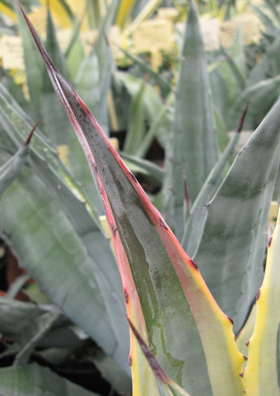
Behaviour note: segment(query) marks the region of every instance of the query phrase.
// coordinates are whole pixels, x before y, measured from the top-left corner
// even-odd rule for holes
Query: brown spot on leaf
[[[193,267],[197,270],[198,270],[198,266],[191,258],[190,261]]]
[[[127,304],[129,300],[127,291],[128,290],[124,289],[124,295],[125,301]]]

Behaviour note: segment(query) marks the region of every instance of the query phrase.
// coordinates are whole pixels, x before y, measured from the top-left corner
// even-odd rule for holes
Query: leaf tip
[[[34,132],[36,128],[41,121],[42,120],[38,120],[31,130],[25,142],[24,146],[25,146],[29,145]]]
[[[236,133],[239,134],[240,134],[242,129],[246,114],[247,114],[248,109],[250,102],[250,101],[249,99],[244,110],[239,121],[238,128],[237,126]]]

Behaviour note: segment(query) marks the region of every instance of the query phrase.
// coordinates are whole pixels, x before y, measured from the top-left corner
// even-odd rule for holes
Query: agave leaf
[[[58,320],[61,315],[61,311],[56,308],[52,311],[48,312],[37,317],[32,321],[23,329],[23,333],[21,343],[22,347],[15,359],[13,365],[16,366],[27,363],[31,354],[33,350],[38,344],[42,338],[46,335]]]
[[[75,79],[81,63],[83,60],[85,56],[84,48],[81,40],[80,36],[78,36],[73,45],[70,52],[67,55],[67,64],[71,79],[74,81]]]
[[[226,124],[225,124],[227,112],[227,90],[226,83],[224,78],[218,69],[216,69],[209,73],[209,78],[211,89],[213,104],[214,114],[217,131],[217,136],[219,151],[223,152],[225,148],[229,141],[229,137],[228,137]]]
[[[32,364],[14,367],[0,368],[0,395],[11,396],[17,395],[28,396],[38,394],[39,391],[41,395],[56,396],[98,396],[98,394],[89,391],[61,377],[46,367],[42,367],[35,363]]]
[[[214,106],[214,112],[215,122],[217,130],[217,134],[218,144],[220,152],[223,152],[229,142],[229,137],[227,132],[227,128],[224,120],[218,109]]]
[[[119,272],[107,238],[103,234],[98,223],[91,214],[97,216],[90,208],[83,192],[71,176],[59,161],[57,156],[41,136],[34,136],[34,142],[32,146],[29,161],[40,177],[47,185],[50,193],[56,199],[71,222],[73,227],[66,226],[67,232],[75,239],[79,236],[80,240],[75,242],[75,248],[86,249],[87,258],[83,259],[86,267],[85,271],[92,270],[88,268],[93,267],[95,272],[94,281],[99,284],[98,288],[106,307],[105,311],[113,318],[110,326],[114,327],[114,335],[111,335],[122,347],[107,352],[111,354],[120,354],[118,360],[127,369],[125,356],[128,350],[127,325],[123,316],[124,306]],[[19,115],[13,107],[0,95],[0,118],[8,133],[18,146],[23,136],[30,127]],[[46,268],[37,274],[37,280],[34,272],[38,263],[34,256],[32,261],[26,258],[23,264],[37,281],[46,288],[51,298],[55,298],[51,291],[54,280],[45,276],[45,269],[47,272],[47,265],[51,265],[51,259],[49,262],[46,253]],[[90,324],[86,317],[80,317],[80,308],[75,305],[69,307],[69,312],[66,304],[64,308],[67,315],[76,321],[81,319],[85,323],[77,322],[84,328],[89,327],[86,331],[100,344],[106,340],[98,341],[99,335],[103,339],[103,335],[99,334],[93,335],[92,332],[96,326],[90,328]],[[14,234],[10,232],[15,239],[12,242],[19,255],[20,251],[23,258],[26,253],[22,239],[16,238]],[[48,209],[54,216],[52,221],[56,222],[54,214],[57,210],[57,216],[61,216],[58,209],[52,209],[52,203]],[[59,255],[63,256],[63,248],[51,240],[58,249]],[[67,258],[67,253],[61,263],[61,268],[58,264],[58,271],[65,271],[63,260]],[[13,226],[7,221],[5,228],[9,229]],[[56,297],[55,302],[60,305],[60,300]],[[43,204],[46,200],[39,194]],[[72,271],[76,271],[74,262]],[[87,300],[90,306],[90,299],[88,295]],[[79,268],[79,260],[75,263]],[[41,254],[39,248],[36,254]],[[18,206],[17,200],[13,205]],[[29,240],[32,247],[34,242]],[[28,199],[25,205],[29,206]],[[33,181],[36,186],[38,181]],[[63,247],[67,251],[69,247]],[[73,293],[73,301],[76,299]],[[4,215],[8,215],[5,210]],[[23,211],[20,216],[24,216]],[[47,228],[43,232],[48,232]],[[40,198],[38,203],[40,207]],[[44,223],[41,228],[44,229]]]
[[[232,128],[237,119],[239,119],[247,102],[250,100],[250,106],[244,125],[244,129],[250,130],[255,128],[264,117],[271,107],[277,98],[279,94],[280,88],[280,76],[278,76],[262,81],[251,86],[245,89],[238,98],[232,107],[230,114],[229,126]]]
[[[233,105],[242,92],[239,86],[236,82],[236,77],[225,58],[220,64],[219,71],[223,78],[223,83],[225,83],[226,90],[226,94],[224,98],[224,104],[225,108],[220,108],[220,112],[224,115],[224,119],[228,122],[229,114]],[[243,77],[245,80],[247,75],[247,71],[244,53],[243,48],[242,35],[240,29],[238,29],[234,40],[230,48],[227,49],[227,52]],[[245,103],[237,118],[234,119],[232,125],[228,126],[228,130],[229,129],[235,130],[237,120],[239,119],[245,107],[246,103]]]
[[[263,12],[261,8],[251,3],[250,4],[251,7],[255,13],[260,19],[264,25],[266,29],[267,34],[268,34],[272,36],[276,36],[278,33],[278,29],[273,20],[264,12]]]
[[[145,91],[143,95],[143,99],[145,111],[145,116],[147,119],[149,125],[152,126],[161,111],[163,107],[167,107],[161,102],[160,98],[153,87],[146,83]],[[142,82],[142,80],[135,77],[127,73],[121,72],[114,73],[114,78],[121,81],[132,98],[135,98],[140,89]],[[161,116],[160,122],[156,126],[155,135],[161,146],[165,147],[168,136],[171,129],[171,125],[167,112]]]
[[[138,14],[130,25],[125,29],[124,34],[128,38],[134,31],[142,22],[150,17],[155,11],[158,7],[161,1],[159,0],[149,0],[143,4],[143,7],[140,9]]]
[[[75,82],[75,86],[78,92],[84,99],[86,104],[90,110],[90,111],[95,112],[97,111],[98,104],[100,100],[100,92],[99,71],[99,67],[98,58],[95,52],[91,51],[82,61],[78,70]]]
[[[162,184],[164,175],[164,169],[152,162],[147,160],[144,160],[135,156],[132,156],[125,153],[121,152],[121,156],[124,160],[128,167],[135,173],[140,172],[138,173],[144,174],[152,178]]]
[[[123,28],[127,18],[130,17],[130,12],[134,5],[136,0],[122,0],[119,5],[116,17],[116,21],[115,23],[122,28]]]
[[[136,64],[138,65],[143,72],[148,74],[151,79],[161,88],[163,95],[163,97],[165,97],[172,91],[172,87],[165,80],[160,74],[160,73],[155,71],[150,67],[148,66],[147,62],[145,62],[140,58],[138,56],[134,56],[131,52],[125,50],[124,48],[118,47],[124,54]]]
[[[199,24],[199,16],[194,2],[191,0],[189,4],[188,17],[186,28],[176,96],[174,122],[174,133],[167,146],[166,161],[166,176],[164,186],[164,212],[170,223],[175,228],[178,239],[182,239],[184,228],[184,188],[183,175],[185,171],[191,203],[194,201],[213,166],[218,161],[218,154],[215,129],[209,90],[208,76],[202,36]]]
[[[15,81],[11,74],[6,70],[4,70],[4,76],[1,78],[1,82],[12,96],[17,98],[17,101],[24,111],[28,113],[32,114],[32,110],[30,108],[31,106],[24,96],[23,90],[22,89]]]
[[[265,0],[265,4],[268,9],[270,9],[271,12],[274,17],[274,18],[278,25],[279,26],[280,19],[279,17],[279,13],[277,9],[271,0]]]
[[[82,101],[55,68],[26,15],[27,22],[46,64],[50,78],[59,97],[63,104],[86,154],[93,174],[99,186],[114,241],[123,282],[125,300],[129,317],[139,329],[144,340],[148,343],[160,364],[171,378],[193,395],[243,395],[243,382],[239,375],[244,360],[237,350],[232,332],[232,322],[220,310],[207,289],[195,265],[185,253],[157,210],[152,205],[144,192],[108,140]],[[142,395],[147,394],[149,381],[153,382],[152,395],[155,382],[144,374],[148,372],[147,365],[139,355],[139,351],[132,340],[130,362],[137,391]],[[219,357],[215,354],[219,349]]]
[[[102,240],[94,233],[85,234],[85,242],[88,237],[97,256],[95,260],[89,256],[81,240],[76,233],[73,227],[51,195],[48,187],[41,182],[40,178],[30,171],[26,169],[21,175],[5,192],[1,198],[1,223],[4,235],[10,241],[18,256],[21,264],[34,278],[42,290],[59,306],[66,297],[63,311],[69,318],[79,325],[109,354],[127,371],[128,335],[127,327],[123,323],[123,307],[115,290],[111,288],[102,272],[102,267],[98,268],[96,259],[101,261],[108,269],[109,264],[116,276],[116,282],[118,282],[118,275],[112,264],[107,262],[108,259],[102,250]],[[111,315],[116,316],[113,324]]]
[[[101,203],[97,192],[91,182],[91,176],[82,151],[71,133],[71,128],[67,118],[57,97],[54,92],[46,71],[44,69],[42,104],[42,110],[44,125],[44,131],[55,147],[60,146],[66,146],[70,153],[70,168],[76,179],[83,185],[86,192],[93,198],[92,203],[96,209],[102,213]],[[64,57],[63,56],[56,38],[55,29],[52,21],[50,12],[48,12],[47,23],[47,34],[46,47],[58,66],[62,73],[68,76],[69,75]],[[87,86],[92,89],[91,85],[87,82]],[[89,76],[85,75],[85,76],[90,82]],[[96,93],[92,92],[92,96],[96,96]]]
[[[37,317],[48,312],[52,309],[52,305],[39,305],[32,303],[18,301],[0,297],[0,332],[6,336],[10,339],[19,342],[21,338],[23,333],[23,329],[32,321]]]
[[[66,48],[64,52],[64,56],[66,60],[67,59],[72,50],[72,49],[75,44],[77,39],[78,39],[80,31],[83,21],[83,17],[80,19],[76,20],[73,24],[71,37]]]
[[[101,126],[104,130],[107,136],[109,136],[110,129],[109,126],[108,100],[108,95],[111,84],[112,71],[113,67],[113,58],[112,51],[110,47],[107,42],[105,44],[104,55],[103,66],[102,72],[100,78],[101,82],[100,87],[100,100],[98,110],[98,120]]]
[[[145,135],[145,128],[144,105],[143,100],[144,94],[146,87],[146,82],[144,79],[135,98],[133,98],[129,111],[128,122],[128,128],[125,141],[123,151],[128,154],[132,155],[136,153],[139,146],[143,140]]]
[[[280,103],[278,100],[247,143],[241,150],[218,191],[209,205],[205,226],[201,240],[194,258],[197,262],[205,280],[214,297],[223,311],[234,319],[236,333],[240,330],[246,319],[263,278],[263,263],[267,238],[267,222],[275,180],[279,165],[279,141]]]
[[[166,106],[162,106],[157,115],[154,119],[150,127],[142,141],[139,146],[135,154],[136,156],[144,158],[150,148],[153,141],[159,129],[161,124],[166,118],[167,113],[168,109]]]
[[[247,385],[247,394],[250,396],[259,396],[264,394],[271,395],[275,395],[279,394],[279,389],[280,353],[279,355],[280,341],[280,319],[279,306],[280,286],[279,288],[280,264],[279,260],[280,254],[280,217],[278,213],[278,218],[276,228],[272,237],[269,243],[266,269],[263,284],[257,296],[257,312],[256,323],[253,335],[249,342],[249,359],[244,375]],[[269,362],[268,366],[263,362]]]
[[[160,396],[191,396],[186,392],[177,384],[172,381],[166,374],[147,345],[142,337],[128,317],[129,324],[131,329],[140,347],[148,362],[156,378],[158,385]]]
[[[37,304],[26,302],[22,302],[17,300],[13,300],[1,297],[0,300],[0,330],[1,334],[7,337],[11,341],[15,342],[17,346],[16,352],[18,352],[25,338],[26,329],[29,328],[32,323],[36,323],[39,317],[43,317],[47,313],[52,312],[57,308],[53,305],[47,304]],[[81,342],[74,331],[74,325],[61,315],[58,325],[49,332],[40,342],[39,347],[42,348],[61,348],[70,350],[76,347]],[[10,349],[3,352],[3,356],[14,352]]]
[[[65,144],[67,144],[71,136],[69,132],[69,122],[66,121],[65,114],[62,110],[62,107],[54,93],[46,71],[44,69],[43,78],[42,95],[41,99],[42,101],[41,112],[43,119],[44,131],[49,140],[53,143],[54,147]],[[46,47],[49,52],[63,74],[69,76],[65,60],[61,52],[56,36],[55,29],[49,9],[48,8],[47,17],[47,30]]]
[[[13,0],[13,8],[16,13],[18,21],[18,25],[20,30],[23,44],[24,56],[25,69],[28,89],[29,95],[31,99],[32,104],[37,111],[36,115],[38,117],[41,112],[40,103],[43,80],[42,81],[43,64],[37,53],[32,41],[32,38],[27,28],[22,15],[20,13],[15,0]]]
[[[95,50],[99,60],[100,71],[101,75],[100,76],[100,80],[102,80],[102,76],[105,69],[105,66],[107,62],[107,49],[108,45],[107,38],[109,36],[109,32],[114,20],[117,9],[119,5],[120,0],[113,0],[107,9],[107,12],[105,16],[102,21],[95,44]]]
[[[280,47],[280,34],[278,34],[272,43],[268,47],[266,51],[263,55],[260,61],[255,65],[251,71],[246,83],[247,87],[254,85],[266,78],[268,76],[273,77],[279,74],[280,70],[280,57],[279,53]]]
[[[225,48],[221,45],[220,44],[221,52],[225,57],[230,67],[238,85],[241,90],[243,90],[245,86],[245,78],[240,71],[238,67],[232,58],[228,53]]]
[[[0,195],[2,194],[18,175],[22,167],[26,161],[29,154],[29,147],[32,136],[35,129],[38,124],[38,122],[32,129],[23,147],[20,148],[14,156],[1,167],[0,168]]]
[[[228,144],[221,157],[212,170],[206,180],[190,211],[186,224],[182,241],[182,246],[189,256],[193,257],[199,244],[203,231],[205,220],[207,213],[207,205],[213,197],[217,190],[221,182],[220,176],[226,165],[228,160],[239,140],[244,119],[248,108],[248,103],[239,122],[238,127],[234,136]]]
[[[275,183],[273,195],[273,201],[277,201],[280,202],[280,169],[279,167],[278,172]]]

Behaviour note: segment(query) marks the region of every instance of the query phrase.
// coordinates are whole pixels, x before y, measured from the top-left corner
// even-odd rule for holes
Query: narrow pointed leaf
[[[35,129],[38,123],[37,123],[33,129],[32,129],[30,134],[23,147],[19,149],[17,153],[6,163],[0,168],[0,196],[18,175],[28,156],[29,152],[29,148],[30,140]]]
[[[91,209],[83,192],[72,177],[59,160],[57,155],[39,134],[34,137],[29,160],[31,165],[39,176],[46,184],[51,195],[49,200],[55,198],[59,203],[63,211],[70,220],[72,227],[65,225],[70,238],[79,238],[81,242],[75,241],[76,250],[86,249],[86,257],[82,261],[88,269],[84,271],[91,271],[88,266],[93,267],[95,272],[94,281],[99,284],[98,288],[106,307],[106,310],[111,318],[111,326],[115,328],[113,337],[123,347],[107,350],[108,354],[113,354],[123,368],[129,371],[126,362],[126,356],[128,349],[128,327],[122,314],[124,310],[121,282],[117,265],[109,244],[109,240],[103,234],[93,216],[97,216]],[[27,122],[18,114],[16,106],[13,102],[13,108],[0,94],[0,117],[6,132],[19,146],[24,134],[31,130]],[[52,279],[45,276],[45,270],[48,274],[47,263],[52,264],[45,255],[46,264],[42,271],[37,273],[37,280],[34,274],[37,263],[34,255],[31,261],[26,256],[27,252],[19,235],[12,232],[13,244],[22,257],[26,257],[24,261],[24,266],[28,266],[28,270],[39,283],[45,285],[48,294],[53,298],[52,289],[53,282],[59,282],[58,278]],[[98,330],[96,326],[91,326],[88,320],[80,315],[80,308],[75,304],[68,308],[66,303],[64,310],[74,320],[83,320],[79,323],[83,328],[88,327],[86,331],[100,344],[104,342],[103,348],[107,349],[108,343],[101,333],[95,335],[90,332]],[[55,205],[50,202],[49,209],[54,223],[56,215],[61,215]],[[62,273],[65,271],[67,253],[64,259],[57,264],[57,270]],[[63,249],[69,250],[65,247],[61,247],[55,241],[55,235],[53,240],[49,242],[54,244],[63,258]],[[10,229],[13,225],[13,220],[7,220],[5,228]],[[28,200],[23,199],[22,205],[28,205],[26,211],[30,209]],[[30,183],[36,190],[38,181],[34,180]],[[28,215],[19,209],[19,216],[25,216],[29,219]],[[31,223],[22,221],[22,226],[31,227]],[[42,223],[42,232],[47,232],[50,223],[46,220],[48,226],[45,231]],[[38,206],[41,198],[46,203],[45,199],[39,194]],[[87,299],[88,309],[91,304],[89,296]],[[9,212],[4,211],[5,217],[9,218]],[[74,266],[73,271],[83,271]],[[19,205],[15,196],[15,208]],[[60,300],[55,298],[55,303],[60,304]],[[80,273],[78,278],[87,276]],[[5,203],[10,206],[10,198]],[[40,249],[36,250],[36,254],[40,254]],[[79,268],[78,261],[75,262]],[[31,247],[33,245],[30,238]],[[45,250],[41,250],[42,255]],[[73,302],[75,297],[73,292]],[[98,342],[99,335],[101,338]]]
[[[112,51],[106,40],[104,51],[104,60],[100,63],[104,65],[103,66],[102,73],[100,73],[100,78],[101,82],[100,87],[100,100],[98,108],[98,120],[100,124],[107,136],[109,136],[110,129],[109,124],[108,100],[108,94],[111,84],[111,80],[113,69],[113,58]]]
[[[148,123],[151,127],[158,117],[161,112],[163,111],[163,113],[160,119],[156,126],[155,136],[163,148],[166,146],[167,139],[169,134],[171,130],[171,123],[167,113],[162,110],[166,107],[162,102],[159,96],[156,92],[154,88],[148,84],[146,84],[145,92],[143,94],[143,101],[145,112],[145,116],[147,119]],[[142,82],[142,80],[134,76],[124,72],[116,72],[113,77],[119,82],[123,84],[128,92],[132,98],[135,98],[140,89]],[[127,113],[126,109],[123,110]]]
[[[260,19],[264,25],[266,29],[267,34],[271,35],[272,36],[276,36],[278,33],[278,29],[273,20],[263,11],[262,11],[261,7],[257,7],[257,6],[251,3],[250,4],[251,7],[255,13]]]
[[[15,359],[13,365],[16,366],[27,363],[31,354],[33,350],[38,344],[41,340],[50,330],[57,321],[61,314],[60,310],[56,308],[54,310],[41,315],[35,318],[34,321],[30,321],[28,325],[23,330],[23,334],[21,344],[22,347]]]
[[[184,194],[183,171],[186,175],[191,203],[195,200],[209,173],[218,159],[218,153],[210,95],[206,60],[204,51],[202,35],[199,24],[199,16],[194,2],[191,0],[189,4],[188,18],[186,27],[176,95],[174,122],[174,134],[167,147],[166,160],[166,179],[164,185],[164,214],[174,229],[179,240],[183,237],[184,226]]]
[[[237,350],[234,340],[231,321],[219,309],[206,287],[195,264],[185,253],[157,210],[152,205],[144,192],[108,140],[82,101],[55,68],[40,41],[34,29],[26,17],[27,22],[46,64],[51,80],[58,95],[63,104],[86,154],[91,168],[101,192],[109,224],[111,228],[123,282],[125,300],[129,317],[137,325],[145,342],[148,342],[151,349],[167,374],[171,378],[192,395],[243,395],[243,382],[239,375],[244,360]],[[140,357],[134,342],[132,342],[130,361],[136,388],[144,396],[147,366],[143,363],[143,359],[139,358],[139,366],[135,353]],[[219,359],[215,354],[219,349]]]
[[[244,126],[244,129],[250,130],[260,123],[273,104],[276,100],[279,95],[280,89],[280,77],[278,74],[277,76],[266,80],[261,81],[245,89],[235,102],[231,110],[230,115],[229,126],[234,128],[234,123],[236,123],[236,119],[240,118],[240,117],[247,102],[250,100],[250,107],[247,114]]]
[[[202,237],[197,251],[194,258],[200,267],[203,276],[209,288],[222,310],[235,321],[235,332],[239,331],[244,323],[263,279],[263,263],[267,238],[267,223],[276,175],[279,167],[280,134],[279,130],[280,114],[280,103],[278,100],[244,147],[240,151],[221,186],[208,207],[207,217]]]
[[[8,299],[0,296],[0,332],[6,336],[13,341],[20,342],[22,336],[23,330],[27,325],[37,317],[48,312],[54,308],[50,305],[42,305],[14,300]]]
[[[251,86],[258,83],[269,76],[269,77],[273,77],[280,73],[280,57],[279,53],[280,47],[280,33],[275,39],[268,47],[259,62],[258,61],[251,71],[246,83],[247,87]]]
[[[30,33],[26,27],[24,20],[19,10],[15,0],[13,0],[13,6],[15,11],[17,15],[18,23],[23,43],[24,59],[26,75],[28,90],[32,104],[36,110],[36,116],[38,117],[41,109],[40,102],[43,80],[42,79],[43,64],[34,47]]]
[[[109,354],[128,372],[127,362],[128,346],[128,331],[123,322],[123,307],[113,284],[111,288],[102,272],[102,267],[98,268],[97,260],[107,267],[107,271],[115,272],[115,282],[118,282],[118,275],[113,265],[109,266],[107,259],[102,248],[102,239],[95,233],[86,233],[84,239],[90,238],[91,246],[97,257],[93,258],[87,252],[84,245],[66,216],[52,196],[48,186],[44,185],[38,176],[26,168],[19,178],[9,187],[1,197],[1,225],[4,236],[14,248],[21,264],[32,276],[40,286],[41,290],[47,294],[55,304],[60,305],[66,299],[62,309],[67,316],[81,327]]]
[[[85,103],[91,112],[97,112],[98,104],[100,100],[100,82],[99,78],[100,74],[99,69],[99,63],[98,58],[95,52],[91,51],[82,61],[78,70],[75,82],[75,86],[77,90],[78,94],[84,98]]]
[[[146,81],[144,80],[141,85],[139,90],[136,96],[132,101],[129,111],[128,122],[128,128],[124,145],[123,150],[126,153],[132,155],[136,153],[139,146],[143,140],[145,135],[145,125],[144,106],[143,99],[146,86]]]
[[[41,99],[42,101],[42,109],[41,113],[43,118],[44,131],[49,140],[53,143],[54,147],[65,144],[69,144],[69,140],[72,136],[69,132],[69,123],[66,119],[61,105],[55,96],[46,71],[44,70],[43,76],[42,95]],[[69,74],[56,37],[55,29],[49,9],[48,8],[47,19],[47,30],[46,47],[48,51],[55,60],[59,70],[69,78]]]
[[[150,127],[141,143],[138,148],[135,154],[136,156],[144,158],[148,152],[150,148],[153,141],[157,134],[161,124],[166,118],[168,108],[166,106],[162,106],[157,115],[154,119]]]
[[[148,64],[138,57],[133,55],[133,54],[120,47],[118,47],[122,52],[136,64],[138,65],[143,72],[147,73],[152,80],[160,87],[163,93],[163,97],[166,97],[172,90],[171,84],[170,86],[168,82],[167,83],[164,79],[160,74],[161,73],[154,71],[150,66],[149,68]]]
[[[220,177],[226,165],[229,158],[237,144],[240,138],[240,134],[245,116],[248,108],[248,103],[239,122],[238,127],[234,136],[228,144],[221,157],[212,170],[206,180],[190,211],[186,224],[182,241],[182,246],[189,256],[193,257],[199,244],[202,234],[207,213],[207,206],[210,201],[218,189],[222,179]]]
[[[121,156],[124,160],[127,165],[132,172],[135,173],[140,172],[138,173],[144,174],[152,178],[162,184],[164,175],[164,169],[154,163],[150,161],[139,158],[135,156],[129,155],[125,153],[121,152]]]
[[[221,52],[225,57],[228,63],[230,68],[231,68],[232,72],[235,77],[237,83],[240,89],[243,90],[245,86],[245,79],[238,67],[232,58],[227,52],[225,48],[221,45]]]
[[[280,390],[280,313],[279,309],[280,287],[279,283],[280,269],[280,216],[278,215],[277,225],[273,235],[269,243],[267,262],[264,281],[257,297],[257,313],[255,329],[252,337],[249,342],[249,358],[244,377],[246,379],[248,396],[275,395],[279,394]]]

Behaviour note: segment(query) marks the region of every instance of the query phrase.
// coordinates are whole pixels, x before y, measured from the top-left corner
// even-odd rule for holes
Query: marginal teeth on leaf
[[[193,260],[191,260],[190,259],[191,263],[196,270],[198,270],[198,266]]]
[[[125,288],[124,290],[124,295],[125,301],[127,304],[129,300],[127,291],[126,290]]]

